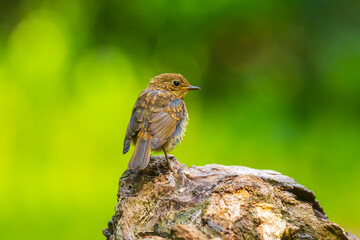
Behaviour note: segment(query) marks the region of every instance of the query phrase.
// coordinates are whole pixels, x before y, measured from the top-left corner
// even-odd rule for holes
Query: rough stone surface
[[[168,169],[168,165],[163,156],[152,156],[149,166],[143,170],[125,171],[119,182],[118,201],[115,210],[115,215],[109,223],[109,227],[103,231],[105,236],[111,240],[152,239],[156,240],[165,239],[180,239],[184,240],[197,239],[246,239],[281,240],[300,239],[304,240],[321,239],[358,239],[344,232],[338,224],[329,221],[320,205],[316,200],[314,193],[296,182],[291,178],[274,171],[266,170],[259,170],[237,166],[225,166],[213,164],[199,167],[194,166],[187,168],[178,162],[174,157],[170,155],[172,171]]]

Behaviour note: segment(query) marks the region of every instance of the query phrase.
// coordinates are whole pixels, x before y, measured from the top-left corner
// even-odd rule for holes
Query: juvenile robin
[[[128,153],[132,141],[135,146],[134,151],[128,165],[128,169],[143,169],[149,164],[151,151],[163,151],[168,162],[167,153],[171,152],[182,139],[185,133],[186,127],[188,120],[188,115],[185,103],[183,99],[189,90],[199,90],[200,88],[195,86],[191,86],[185,78],[181,74],[171,73],[164,73],[153,78],[148,86],[140,94],[134,106],[130,120],[127,127],[124,143],[123,154]]]

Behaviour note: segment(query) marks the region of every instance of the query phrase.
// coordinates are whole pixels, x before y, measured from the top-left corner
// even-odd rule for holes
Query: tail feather
[[[151,148],[151,140],[152,138],[149,132],[139,132],[137,140],[133,154],[128,164],[128,168],[130,169],[134,169],[138,167],[140,168],[138,169],[144,169],[148,164],[150,160]]]

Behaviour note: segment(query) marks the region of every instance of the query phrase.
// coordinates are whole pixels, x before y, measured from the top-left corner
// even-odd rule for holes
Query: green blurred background
[[[183,142],[173,153],[186,166],[212,163],[247,166],[262,169],[272,169],[290,176],[316,193],[317,197],[330,219],[355,234],[360,235],[360,174],[360,1],[295,0],[251,1],[234,0],[210,1],[175,0],[171,1],[66,0],[60,1],[25,0],[8,0],[0,4],[0,239],[104,239],[101,232],[114,212],[118,180],[126,167],[130,154],[122,155],[123,138],[132,107],[138,95],[152,77],[163,72],[181,72],[191,84],[200,86],[202,91],[189,93],[186,98],[190,119],[187,134]]]

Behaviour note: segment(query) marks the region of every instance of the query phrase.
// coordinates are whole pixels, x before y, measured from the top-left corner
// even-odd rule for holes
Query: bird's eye
[[[179,81],[173,81],[173,83],[175,86],[179,86],[180,85]]]

